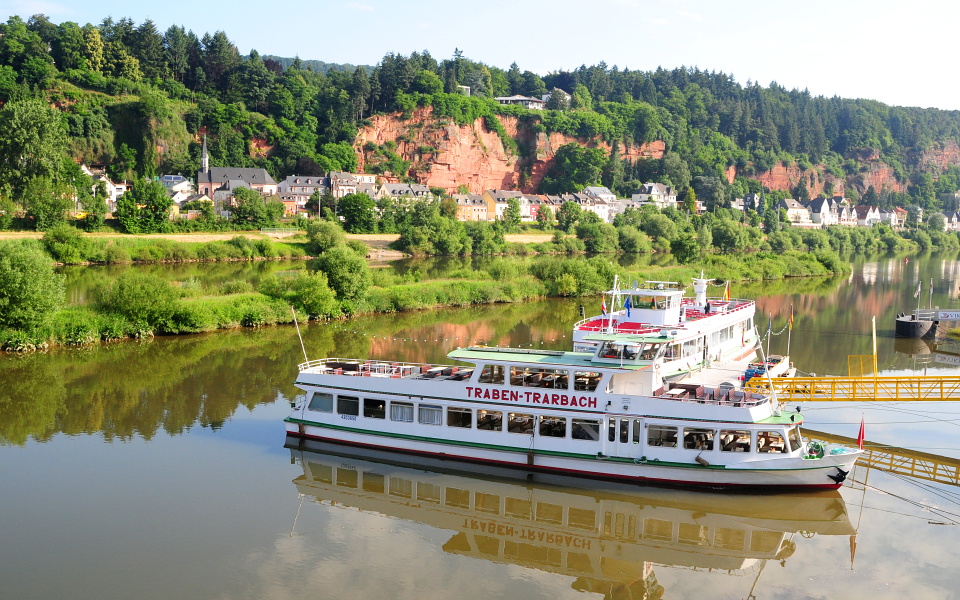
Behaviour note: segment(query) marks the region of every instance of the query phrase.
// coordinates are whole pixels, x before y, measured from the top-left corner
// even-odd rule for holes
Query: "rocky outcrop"
[[[364,170],[373,155],[373,149],[391,142],[400,157],[411,164],[411,173],[419,183],[452,191],[464,185],[473,193],[481,193],[486,189],[518,189],[530,193],[536,192],[558,149],[565,144],[577,143],[587,147],[601,147],[607,152],[611,151],[610,145],[603,141],[580,139],[561,134],[534,131],[514,117],[500,116],[506,134],[518,142],[519,154],[509,151],[497,133],[487,129],[481,118],[468,125],[459,125],[447,118],[434,118],[430,106],[416,110],[408,119],[401,118],[399,114],[374,116],[367,127],[360,129],[356,142],[360,169]],[[665,145],[657,141],[638,147],[632,146],[618,148],[622,157],[632,159],[662,157]]]
[[[507,135],[517,142],[519,152],[510,151],[496,132],[488,130],[481,119],[460,126],[448,118],[434,118],[432,107],[423,107],[404,119],[399,113],[370,117],[368,125],[359,131],[355,144],[361,172],[373,158],[375,149],[387,145],[410,165],[410,174],[420,183],[454,192],[464,184],[471,193],[481,193],[486,189],[517,189],[534,194],[552,163],[556,151],[565,144],[576,143],[586,147],[599,147],[610,153],[611,145],[602,140],[576,138],[562,134],[537,131],[515,117],[501,116],[500,120]],[[831,182],[835,193],[844,193],[853,188],[861,195],[870,187],[906,192],[907,182],[897,180],[893,169],[881,159],[878,151],[866,149],[852,158],[858,163],[858,171],[838,178],[821,165],[802,170],[798,166],[778,163],[767,172],[750,175],[770,189],[792,190],[802,179],[812,196],[823,193],[825,184]],[[938,173],[953,165],[960,165],[960,146],[951,141],[938,144],[909,158],[923,169]],[[618,151],[625,159],[661,158],[666,149],[663,141],[656,141],[642,146],[619,147]],[[731,166],[724,173],[731,183],[739,173],[737,167]],[[393,173],[383,178],[395,181],[405,174]]]

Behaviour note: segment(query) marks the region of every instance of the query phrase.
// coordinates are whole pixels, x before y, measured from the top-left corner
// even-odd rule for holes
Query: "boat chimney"
[[[693,279],[694,284],[693,287],[695,294],[695,302],[697,305],[702,307],[706,305],[707,301],[707,291],[710,280],[702,277]]]

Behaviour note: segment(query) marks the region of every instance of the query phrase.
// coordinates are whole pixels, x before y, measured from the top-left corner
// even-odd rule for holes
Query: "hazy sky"
[[[223,30],[245,55],[254,47],[260,53],[357,64],[376,64],[386,52],[406,53],[425,49],[438,59],[448,58],[459,47],[466,57],[506,69],[515,60],[522,69],[541,73],[599,63],[643,70],[692,66],[734,74],[738,82],[757,81],[766,86],[773,80],[788,88],[806,88],[816,95],[869,98],[896,105],[960,109],[960,84],[956,80],[958,3],[946,1],[836,0],[779,1],[775,0],[676,0],[555,0],[551,2],[416,0],[334,0],[253,2],[249,0],[190,2],[179,0],[135,3],[117,0],[0,0],[0,18],[46,13],[53,22],[99,23],[104,17],[130,17],[138,24],[149,17],[161,31],[176,23],[199,34]]]

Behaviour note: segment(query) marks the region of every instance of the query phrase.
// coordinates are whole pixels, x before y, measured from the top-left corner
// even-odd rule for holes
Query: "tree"
[[[273,202],[269,204],[279,204],[280,210],[278,215],[276,208],[269,206],[263,195],[249,188],[239,186],[234,192],[234,203],[231,209],[231,220],[235,223],[251,229],[258,229],[273,225],[276,219],[283,214],[282,203]]]
[[[583,241],[587,251],[594,253],[604,253],[615,252],[618,248],[618,234],[617,230],[613,225],[599,221],[599,220],[588,222],[583,222],[576,226],[576,234],[577,238]]]
[[[0,328],[5,327],[29,331],[37,328],[64,303],[64,276],[54,273],[50,257],[41,249],[39,242],[32,240],[23,240],[0,244]]]
[[[502,218],[505,231],[509,233],[517,231],[520,226],[522,218],[519,199],[515,198],[509,198],[507,201],[507,206],[504,210]]]
[[[57,182],[50,178],[41,176],[29,179],[23,192],[22,203],[37,230],[44,231],[64,222],[66,218],[66,211],[70,209],[73,204],[71,197],[74,190],[63,183]]]
[[[339,202],[339,213],[343,220],[343,229],[349,233],[372,233],[376,231],[376,204],[366,193],[357,193],[345,195]]]
[[[714,246],[718,248],[722,253],[730,254],[742,251],[746,248],[747,240],[747,236],[743,226],[734,222],[723,220],[713,227],[712,232]]]
[[[683,205],[688,214],[693,215],[697,214],[697,198],[695,190],[691,187],[688,187],[683,198]]]
[[[570,201],[565,201],[557,211],[557,216],[558,228],[569,233],[581,217],[583,212],[582,208],[576,202]]]
[[[575,143],[569,143],[560,147],[555,154],[553,163],[540,186],[548,193],[557,194],[579,192],[586,186],[597,185],[601,184],[602,172],[607,160],[604,150],[600,148],[585,148]]]
[[[371,283],[372,277],[366,259],[345,246],[337,246],[326,251],[313,261],[311,266],[316,270],[325,273],[330,288],[334,290],[339,300],[355,301],[363,299]]]
[[[545,230],[554,226],[555,221],[552,209],[546,205],[541,205],[536,216],[536,220],[541,229]]]
[[[166,280],[156,275],[132,271],[127,271],[111,282],[102,285],[95,290],[95,301],[100,310],[122,315],[138,328],[152,330],[159,330],[166,326],[173,315],[179,300],[179,294]]]
[[[577,84],[574,88],[571,98],[570,105],[570,110],[592,110],[593,106],[593,102],[592,97],[588,89],[583,84]]]
[[[28,99],[9,101],[0,111],[0,188],[7,187],[12,193],[14,200],[21,201],[28,182],[35,178],[48,178],[55,182],[59,180],[65,158],[64,150],[67,146],[67,137],[61,113],[39,100]]]
[[[676,260],[682,264],[688,264],[699,258],[701,252],[701,248],[697,238],[689,234],[683,234],[670,242],[670,249]]]
[[[161,231],[165,228],[169,220],[169,211],[172,201],[161,183],[147,178],[142,178],[134,181],[132,189],[118,198],[114,215],[127,233],[153,233]]]

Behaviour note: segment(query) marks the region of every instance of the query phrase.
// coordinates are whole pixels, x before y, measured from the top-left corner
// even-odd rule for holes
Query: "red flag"
[[[865,427],[864,418],[862,417],[861,425],[859,431],[857,439],[858,446],[862,451],[865,438]]]

